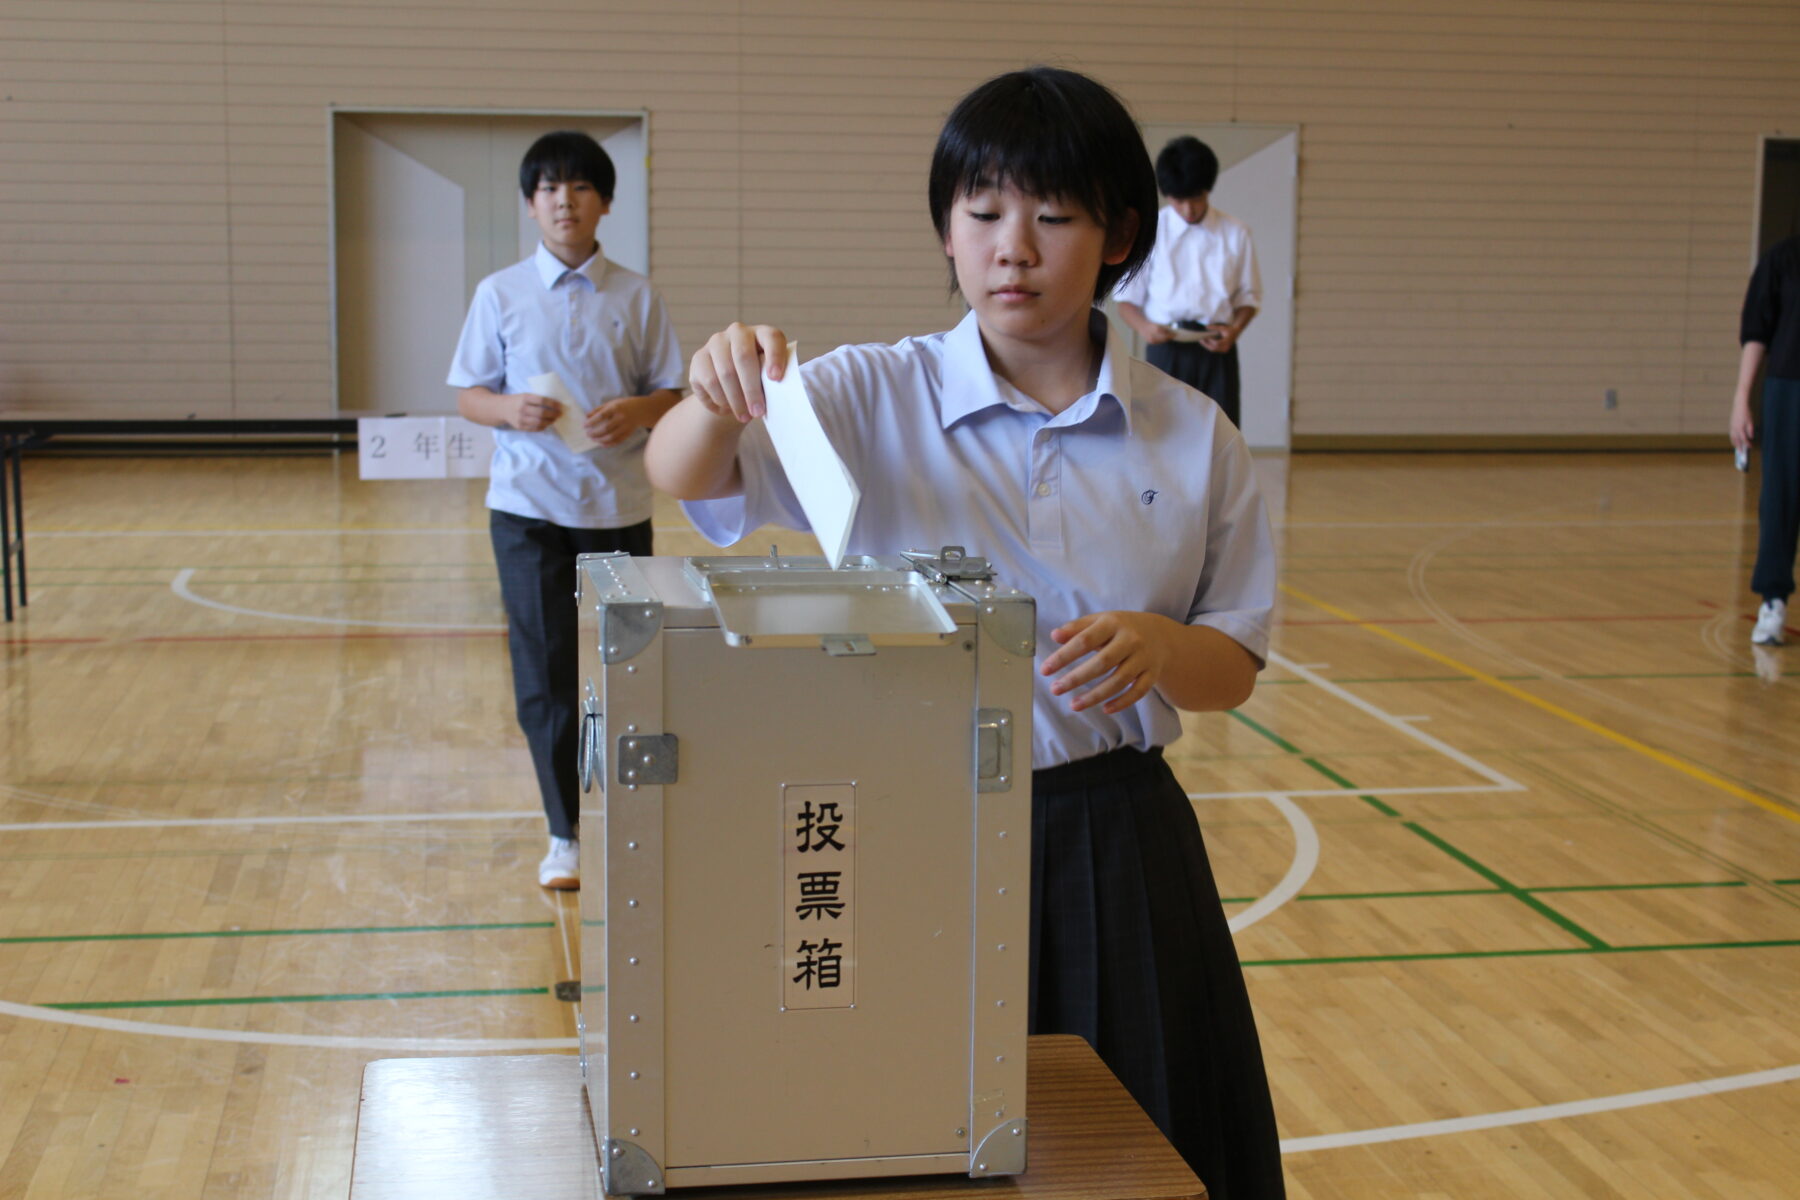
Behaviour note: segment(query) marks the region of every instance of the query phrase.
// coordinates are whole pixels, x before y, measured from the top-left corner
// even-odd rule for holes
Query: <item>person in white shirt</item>
[[[1041,67],[1000,76],[967,95],[950,115],[938,142],[928,186],[932,219],[970,313],[951,331],[884,345],[843,346],[801,368],[816,412],[862,491],[847,550],[873,555],[956,544],[993,561],[1001,580],[1036,596],[1039,676],[1033,704],[1031,1032],[1083,1035],[1196,1170],[1214,1200],[1267,1200],[1284,1195],[1278,1139],[1252,1011],[1193,808],[1160,750],[1181,732],[1177,711],[1233,708],[1249,695],[1266,652],[1275,581],[1271,534],[1242,436],[1191,389],[1127,355],[1094,305],[1149,254],[1156,181],[1128,111],[1105,87],[1073,72]],[[778,328],[737,324],[710,339],[690,364],[692,392],[653,432],[646,460],[653,484],[681,498],[701,533],[724,545],[768,521],[806,529],[806,519],[765,431],[761,368],[786,362],[787,339]]]
[[[680,397],[683,364],[674,326],[648,279],[604,258],[595,232],[610,206],[617,174],[605,150],[583,132],[556,132],[538,139],[523,157],[519,185],[543,237],[534,255],[483,280],[476,289],[448,376],[464,418],[496,429],[489,488],[490,530],[507,618],[517,714],[529,746],[550,831],[550,845],[537,874],[542,887],[579,887],[577,756],[577,614],[574,604],[576,555],[612,551],[651,555],[651,492],[642,461],[647,432]],[[530,381],[549,372],[558,376],[580,409],[580,428],[597,446],[577,453],[553,428],[564,405],[535,391]]]
[[[1144,338],[1148,362],[1215,399],[1235,426],[1240,422],[1240,370],[1236,344],[1260,307],[1260,280],[1248,227],[1209,202],[1220,169],[1216,155],[1204,142],[1190,136],[1172,139],[1157,156],[1156,171],[1159,189],[1170,202],[1158,215],[1156,244],[1146,269],[1123,283],[1114,295],[1121,316]]]

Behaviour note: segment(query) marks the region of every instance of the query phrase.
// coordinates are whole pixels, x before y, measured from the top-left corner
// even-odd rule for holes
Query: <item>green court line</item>
[[[1511,882],[1414,822],[1406,821],[1403,825],[1500,889],[1531,908],[1592,948],[1604,949],[1606,944],[1573,921]],[[1355,791],[1357,786],[1313,757],[1301,757],[1307,765],[1344,788]],[[1288,742],[1234,710],[1227,710],[1242,721],[1291,752],[1301,753]],[[1388,816],[1399,817],[1399,812],[1372,795],[1358,793],[1358,797]]]
[[[1229,709],[1226,714],[1247,726],[1288,753],[1298,755],[1302,752],[1299,749],[1263,725],[1236,709]]]
[[[1800,938],[1740,942],[1574,947],[1485,951],[1456,951],[1379,955],[1327,956],[1308,958],[1241,960],[1242,967],[1288,966],[1486,959],[1526,957],[1545,957],[1590,954],[1613,954],[1678,951],[1800,947]]]
[[[1406,827],[1461,863],[1504,890],[1594,949],[1608,949],[1607,944],[1549,906],[1414,822],[1404,822]]]
[[[1355,792],[1355,785],[1347,779],[1312,757],[1306,757],[1301,760],[1307,765],[1334,782],[1347,789]],[[1398,811],[1376,797],[1368,794],[1359,794],[1357,798],[1365,802],[1386,816],[1395,817],[1401,816]]]
[[[188,1007],[258,1004],[327,1002],[542,995],[551,995],[552,988],[540,986],[527,988],[471,989],[412,992],[389,992],[269,996],[73,1002],[48,1004],[42,1007],[70,1011],[109,1009]]]
[[[1531,894],[1575,892],[1609,892],[1711,888],[1735,888],[1749,886],[1744,880],[1695,881],[1619,884],[1520,886],[1515,891]],[[1488,888],[1436,889],[1301,894],[1294,897],[1295,901],[1406,899],[1433,898],[1456,896],[1485,896],[1512,895],[1506,888]],[[1221,902],[1227,904],[1250,904],[1261,897],[1225,897]],[[1776,884],[1795,882],[1776,880]]]
[[[1573,674],[1561,677],[1570,680],[1646,680],[1669,679],[1732,678],[1757,678],[1755,671],[1736,671],[1732,672],[1683,672],[1649,673],[1585,674]]]
[[[1744,880],[1722,880],[1718,881],[1695,881],[1624,884],[1574,885],[1560,885],[1524,887],[1519,890],[1531,893],[1600,892],[1646,890],[1671,890],[1705,888],[1731,888],[1748,886]]]
[[[1326,893],[1300,894],[1293,897],[1295,901],[1399,899],[1434,898],[1438,897],[1479,895],[1484,896],[1497,896],[1508,894],[1499,888],[1468,888],[1464,889],[1444,889],[1348,893]],[[1223,897],[1221,903],[1229,904],[1253,902],[1261,897]]]
[[[0,937],[0,945],[54,943],[163,940],[205,938],[268,937],[312,935],[375,934],[478,931],[516,929],[547,929],[555,927],[555,922],[547,921],[476,923],[421,926],[335,927],[288,929],[227,930],[110,934],[22,936]]]

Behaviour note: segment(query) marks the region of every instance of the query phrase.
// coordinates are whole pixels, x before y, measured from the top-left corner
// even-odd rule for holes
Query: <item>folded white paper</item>
[[[561,404],[561,412],[551,428],[574,453],[585,453],[600,445],[586,434],[583,422],[586,414],[557,373],[551,372],[531,377],[527,382],[528,388],[535,394],[555,400]]]
[[[786,367],[781,381],[771,381],[765,371],[762,382],[767,405],[765,420],[773,444],[788,479],[832,569],[838,568],[843,560],[850,531],[860,500],[859,488],[829,440],[804,386],[795,343],[789,343]]]

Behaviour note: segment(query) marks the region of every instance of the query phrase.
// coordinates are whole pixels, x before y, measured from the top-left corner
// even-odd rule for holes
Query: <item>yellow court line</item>
[[[1366,621],[1344,609],[1285,584],[1280,584],[1282,591],[1295,598],[1464,674],[1475,680],[1560,718],[1578,727],[1695,779],[1800,824],[1800,813],[1684,760],[1591,720],[1382,626]]]

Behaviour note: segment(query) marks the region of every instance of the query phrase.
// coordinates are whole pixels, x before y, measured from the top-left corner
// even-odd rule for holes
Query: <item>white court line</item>
[[[1774,1069],[1637,1092],[1486,1114],[1350,1132],[1280,1140],[1282,1153],[1287,1154],[1396,1141],[1552,1120],[1720,1094],[1726,1092],[1800,1080],[1800,1064]]]
[[[268,1033],[132,1021],[0,1000],[0,1014],[122,1033],[174,1037],[205,1041],[338,1049],[414,1051],[534,1051],[577,1048],[576,1038],[461,1039],[457,1038],[372,1038],[341,1036]]]
[[[110,829],[355,824],[537,819],[542,817],[542,810],[492,812],[353,814],[219,818],[188,818],[107,820],[0,824],[0,832],[24,832],[63,830],[102,832]]]
[[[196,568],[182,568],[171,581],[171,589],[178,596],[195,604],[233,614],[324,625],[414,629],[435,629],[479,632],[506,631],[506,625],[476,625],[457,623],[435,623],[323,617],[252,609],[228,604],[203,597],[193,592],[189,586]]]
[[[1338,699],[1447,757],[1490,782],[1494,790],[1512,792],[1525,791],[1525,786],[1430,734],[1366,701],[1304,666],[1272,651],[1267,659]],[[1399,792],[1405,789],[1364,788],[1355,789],[1359,792]]]
[[[1277,886],[1228,922],[1228,927],[1234,934],[1262,919],[1279,908],[1299,892],[1315,871],[1318,863],[1320,845],[1316,828],[1304,812],[1287,797],[1269,793],[1266,797],[1286,818],[1294,836],[1294,855],[1287,872]]]
[[[488,535],[485,527],[449,528],[393,528],[349,529],[340,527],[327,529],[302,529],[256,530],[252,529],[196,530],[49,531],[45,532],[32,531],[27,536],[31,539],[94,538],[196,537],[216,538],[227,537],[252,537],[256,538],[298,536],[403,536]],[[681,533],[698,532],[688,525],[667,526],[653,525],[653,533]]]

